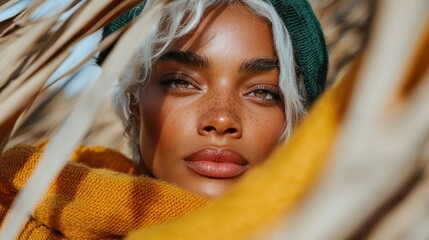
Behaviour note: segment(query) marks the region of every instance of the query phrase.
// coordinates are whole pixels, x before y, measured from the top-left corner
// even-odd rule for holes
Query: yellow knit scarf
[[[71,160],[56,179],[20,234],[20,239],[113,239],[121,238],[131,230],[156,224],[168,222],[204,205],[207,200],[164,182],[150,178],[136,175],[136,167],[132,162],[122,155],[114,151],[100,147],[80,147],[74,154]],[[0,162],[0,223],[2,222],[8,209],[17,193],[25,184],[40,158],[44,146],[20,145],[8,150],[4,153]]]

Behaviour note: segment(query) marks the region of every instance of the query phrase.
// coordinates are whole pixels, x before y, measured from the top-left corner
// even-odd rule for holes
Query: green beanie
[[[324,89],[326,80],[328,65],[328,51],[321,26],[307,0],[269,0],[276,10],[278,14],[283,21],[290,35],[294,51],[294,57],[303,75],[305,85],[307,92],[307,104],[310,105],[314,102]],[[128,23],[141,13],[144,7],[144,3],[130,10],[111,23],[111,24],[104,28],[103,34],[103,38]],[[110,50],[107,50],[99,54],[98,63],[102,62]]]

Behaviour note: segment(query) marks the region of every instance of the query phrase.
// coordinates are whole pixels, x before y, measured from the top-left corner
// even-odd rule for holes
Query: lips
[[[223,179],[221,178],[233,178],[238,176],[242,174],[248,167],[248,163],[246,159],[238,153],[230,149],[214,147],[211,147],[198,150],[185,158],[185,162],[188,168],[189,168],[196,173],[206,177]]]

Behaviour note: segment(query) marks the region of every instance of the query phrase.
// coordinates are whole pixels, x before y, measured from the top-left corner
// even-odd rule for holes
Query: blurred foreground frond
[[[42,1],[37,1],[32,5],[24,10],[4,32],[0,47],[0,54],[10,56],[8,59],[3,58],[0,62],[3,70],[0,75],[0,108],[4,111],[0,118],[0,133],[2,145],[6,143],[17,118],[32,104],[49,78],[70,53],[73,46],[82,39],[98,30],[120,14],[139,3],[139,1],[92,1],[84,2],[65,22],[60,19],[61,12],[40,20],[31,20],[31,16]],[[131,59],[139,44],[148,34],[152,24],[157,24],[164,1],[159,1],[148,7],[135,23],[123,36],[116,47],[103,65],[104,69],[96,82],[85,93],[64,123],[58,130],[48,144],[41,160],[35,171],[17,197],[3,222],[1,239],[12,239],[16,236],[28,217],[42,197],[48,186],[64,165],[74,149],[89,127],[101,102],[112,83],[116,81],[128,63],[123,59]],[[106,47],[119,37],[121,31],[118,31],[101,42],[100,47]],[[14,29],[10,30],[17,20],[21,23]],[[74,0],[66,10],[79,2]],[[88,54],[87,60],[94,56],[94,52]]]
[[[336,140],[327,166],[315,187],[293,213],[285,219],[278,237],[287,236],[293,239],[429,239],[429,215],[427,211],[427,201],[429,197],[428,169],[429,157],[429,111],[427,107],[429,87],[429,4],[423,0],[403,2],[399,1],[379,1],[369,37],[369,41],[364,53],[359,60],[341,81],[356,80],[352,96],[352,100],[347,106],[345,118],[339,127],[340,131]]]
[[[310,0],[315,12],[319,19],[324,30],[329,51],[330,59],[330,63],[327,81],[327,85],[333,84],[337,78],[345,74],[349,66],[353,63],[356,58],[363,50],[366,45],[372,20],[376,10],[376,1],[370,0]]]
[[[428,47],[429,37],[428,6],[424,0],[403,1],[311,0],[324,28],[331,55],[331,66],[329,74],[329,84],[339,81],[356,81],[349,102],[345,103],[344,116],[338,128],[339,133],[327,166],[319,180],[300,204],[287,216],[281,228],[273,238],[286,239],[424,239],[429,237],[428,215],[425,208],[429,199],[428,150],[428,118],[429,66]],[[81,1],[73,1],[57,13],[39,20],[31,19],[32,14],[44,1],[36,1],[15,17],[0,23],[0,55],[9,57],[0,59],[0,134],[3,145],[21,142],[34,143],[44,138],[52,138],[63,160],[67,159],[67,152],[84,137],[83,143],[100,144],[124,151],[125,144],[120,123],[115,119],[107,104],[101,110],[75,116],[98,115],[89,132],[85,135],[85,130],[93,120],[91,116],[81,122],[75,119],[74,125],[68,126],[69,131],[82,130],[70,145],[68,136],[55,140],[56,127],[63,123],[76,104],[86,97],[89,102],[101,102],[105,93],[95,93],[101,98],[95,100],[86,94],[70,97],[63,93],[44,89],[46,82],[62,62],[66,59],[77,42],[96,31],[140,1],[99,1],[85,2],[65,21],[59,17]],[[134,50],[128,43],[128,50],[107,60],[102,77],[107,81],[113,81],[120,72],[124,56],[131,55]],[[34,186],[41,187],[38,192],[27,195],[25,204],[18,205],[10,212],[27,217],[37,200],[30,195],[42,196],[44,186],[37,181]],[[15,233],[25,219],[22,217],[7,228],[9,237]],[[123,32],[119,31],[104,41],[99,48],[105,47],[119,38]],[[0,1],[0,8],[4,8],[16,1]],[[152,21],[145,22],[140,24],[141,28],[149,28]],[[51,173],[55,173],[62,167],[59,163]],[[8,135],[15,129],[14,135],[10,141]],[[95,51],[88,55],[86,60],[94,56]],[[216,211],[216,201],[212,206]],[[181,225],[171,225],[171,229]],[[198,221],[198,214],[193,220]],[[161,232],[167,235],[169,231]]]

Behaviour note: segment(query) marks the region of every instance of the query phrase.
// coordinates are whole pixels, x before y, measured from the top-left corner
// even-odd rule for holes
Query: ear
[[[138,128],[139,128],[141,121],[140,108],[140,104],[139,104],[134,96],[128,92],[127,94],[129,98],[129,106],[130,114],[132,114],[134,119],[134,123],[132,124],[137,124]]]

